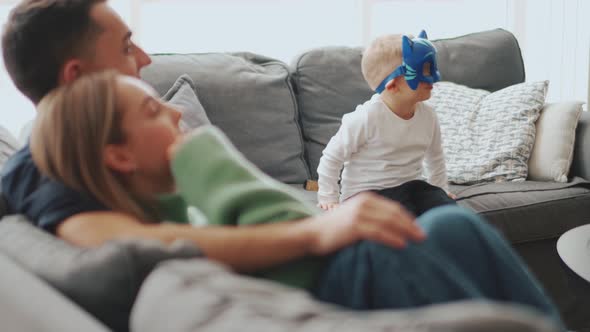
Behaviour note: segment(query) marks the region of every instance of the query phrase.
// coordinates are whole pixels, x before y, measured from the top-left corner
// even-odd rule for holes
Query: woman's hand
[[[398,203],[371,193],[362,193],[348,200],[337,208],[309,220],[312,234],[310,244],[309,252],[316,255],[325,255],[361,240],[369,240],[379,242],[397,248],[403,248],[408,241],[422,241],[426,237],[422,230],[415,222],[415,218]]]

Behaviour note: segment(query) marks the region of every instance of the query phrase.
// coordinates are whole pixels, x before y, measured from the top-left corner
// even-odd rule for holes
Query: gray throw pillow
[[[165,101],[180,107],[182,114],[180,125],[181,131],[186,131],[211,123],[207,115],[196,94],[195,86],[192,80],[188,75],[185,74],[180,76],[168,91],[162,98]]]
[[[167,246],[158,241],[138,240],[112,241],[93,249],[82,248],[71,245],[33,226],[25,217],[14,215],[0,219],[0,253],[14,261],[25,269],[38,276],[115,331],[127,331],[129,327],[129,317],[135,298],[144,279],[158,263],[168,259],[201,257],[202,253],[191,243],[179,241]]]
[[[201,53],[199,54],[161,54],[152,56],[153,63],[141,72],[143,79],[152,85],[162,97],[182,74],[188,74],[195,84],[199,99],[212,123],[224,132],[241,153],[265,173],[282,182],[292,184],[302,184],[310,177],[304,158],[303,144],[299,122],[298,104],[295,98],[296,91],[291,83],[291,73],[286,63],[260,55],[249,53]]]

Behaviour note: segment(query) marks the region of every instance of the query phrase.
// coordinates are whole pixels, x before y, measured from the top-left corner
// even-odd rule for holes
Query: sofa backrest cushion
[[[201,257],[202,253],[193,245],[187,242],[176,242],[167,247],[158,241],[136,240],[113,241],[96,248],[87,249],[73,246],[54,236],[35,227],[23,216],[14,215],[5,217],[0,220],[0,253],[43,280],[115,331],[127,331],[130,312],[142,282],[157,264],[168,259]]]
[[[373,93],[364,80],[361,71],[362,48],[336,47],[326,47],[308,51],[297,57],[292,64],[293,75],[296,89],[302,129],[305,142],[306,155],[313,178],[317,178],[317,168],[322,152],[329,140],[339,128],[342,115],[353,111],[357,105],[367,100]],[[443,81],[449,81],[475,88],[495,91],[524,81],[524,68],[521,51],[515,38],[510,32],[500,29],[466,35],[450,39],[434,40],[438,53],[438,66]]]
[[[310,177],[303,155],[303,145],[298,120],[298,108],[290,78],[290,72],[287,65],[277,60],[249,53],[207,53],[209,54],[163,55],[152,55],[153,64],[142,70],[142,78],[152,85],[163,96],[181,74],[187,74],[194,82],[199,98],[211,122],[225,132],[235,146],[251,161],[267,174],[285,183],[303,183]]]
[[[437,60],[443,81],[448,81],[478,89],[482,89],[493,92],[515,84],[525,82],[525,72],[523,60],[520,48],[516,39],[512,33],[502,29],[496,29],[466,35],[458,37],[432,41],[437,49]]]
[[[312,50],[299,56],[293,64],[295,86],[297,87],[297,95],[300,114],[300,118],[305,145],[306,158],[313,179],[317,179],[317,169],[322,152],[332,136],[337,132],[342,116],[347,113],[354,111],[355,106],[369,99],[373,94],[363,77],[361,71],[362,48],[327,47]]]

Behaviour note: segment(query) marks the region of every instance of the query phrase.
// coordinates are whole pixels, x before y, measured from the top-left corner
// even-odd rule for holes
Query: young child
[[[362,73],[370,87],[376,94],[353,112],[343,115],[341,127],[325,148],[318,167],[318,205],[325,210],[331,210],[341,202],[363,191],[373,191],[390,199],[398,201],[417,216],[436,206],[455,203],[448,191],[447,178],[439,124],[434,110],[423,102],[430,98],[433,85],[439,78],[436,62],[436,49],[428,39],[423,30],[417,39],[399,35],[388,35],[378,38],[365,50],[362,60]],[[428,183],[424,181],[423,170],[426,171]]]

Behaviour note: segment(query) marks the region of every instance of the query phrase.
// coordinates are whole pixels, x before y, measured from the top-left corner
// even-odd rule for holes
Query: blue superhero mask
[[[426,32],[423,29],[417,38],[411,39],[406,36],[402,36],[402,47],[403,63],[382,81],[375,91],[378,93],[383,93],[388,82],[399,76],[404,76],[406,81],[412,90],[416,90],[418,86],[419,82],[425,82],[431,84],[440,80],[440,74],[437,67],[436,58],[436,48],[427,38]],[[430,63],[430,75],[424,76],[424,64]]]

